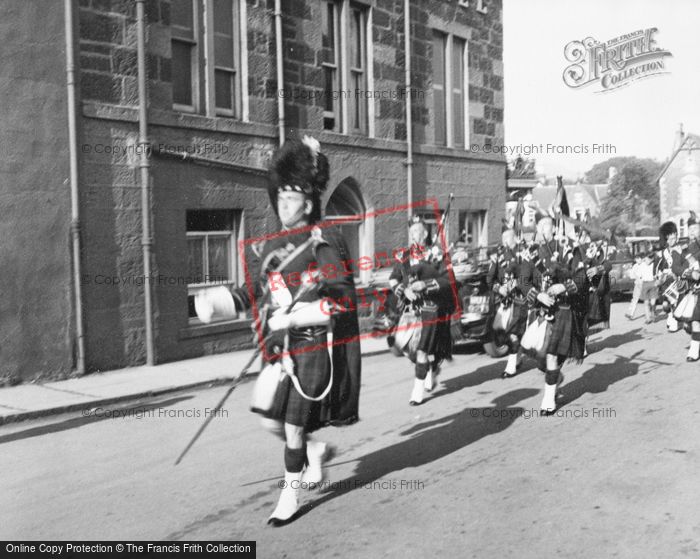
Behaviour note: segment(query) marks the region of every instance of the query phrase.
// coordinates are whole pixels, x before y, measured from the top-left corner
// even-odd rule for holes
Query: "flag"
[[[570,215],[569,207],[565,189],[564,188],[561,175],[557,177],[558,184],[556,193],[553,201],[549,209],[551,215],[556,218],[561,214],[568,216]]]
[[[514,214],[514,229],[517,236],[520,237],[522,233],[523,223],[523,217],[525,213],[525,207],[522,196],[518,200],[516,208]]]

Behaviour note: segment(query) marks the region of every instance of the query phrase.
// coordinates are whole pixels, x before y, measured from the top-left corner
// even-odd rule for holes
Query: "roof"
[[[535,188],[538,184],[538,180],[536,179],[512,178],[507,179],[507,189],[531,188]]]
[[[683,142],[681,142],[680,146],[676,149],[668,161],[654,181],[655,183],[659,181],[667,171],[672,164],[679,153],[685,149],[687,149],[690,147],[696,148],[700,148],[700,136],[690,133],[685,135]]]
[[[593,185],[580,183],[575,185],[565,185],[564,187],[570,208],[576,207],[587,206],[590,201],[598,207],[602,199],[607,196],[608,185],[604,184],[597,184]],[[532,189],[532,193],[533,201],[536,201],[542,209],[548,208],[553,201],[556,194],[556,188],[546,187]]]

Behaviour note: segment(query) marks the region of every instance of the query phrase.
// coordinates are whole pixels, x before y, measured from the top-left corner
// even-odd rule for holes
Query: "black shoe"
[[[517,375],[517,371],[516,373],[511,373],[503,372],[501,376],[502,379],[508,379],[513,377]]]
[[[277,517],[272,517],[268,519],[267,524],[273,527],[281,527],[286,525],[290,523],[295,520],[298,515],[298,511],[289,518],[284,520],[276,518]]]
[[[418,406],[422,404],[424,402],[419,402],[412,400],[410,400],[409,403],[410,406]]]
[[[696,358],[693,358],[689,356],[687,356],[686,359],[687,362],[695,362],[699,360],[700,360],[700,357]]]
[[[551,416],[555,414],[556,410],[557,409],[551,410],[547,410],[541,409],[540,412],[540,416],[542,417],[547,416]]]

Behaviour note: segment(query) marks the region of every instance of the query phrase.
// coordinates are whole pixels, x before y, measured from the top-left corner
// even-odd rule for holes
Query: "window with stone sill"
[[[174,110],[214,116],[225,116],[246,120],[245,102],[247,91],[244,63],[246,46],[245,35],[245,0],[179,0],[171,4],[171,21],[173,105]]]
[[[240,287],[243,283],[242,267],[236,252],[237,242],[241,235],[242,223],[242,212],[238,210],[215,210],[188,210],[186,214],[187,226],[187,252],[188,316],[190,325],[204,324],[197,317],[195,306],[195,297],[200,291],[223,286]],[[248,318],[246,311],[242,311],[232,318],[213,315],[211,323],[219,323],[232,320],[239,320]]]
[[[321,4],[321,27],[322,45],[320,65],[323,71],[324,87],[323,96],[324,102],[323,129],[348,134],[369,134],[370,105],[366,93],[371,82],[371,66],[368,62],[371,49],[370,7],[365,5],[344,0],[324,0]]]
[[[435,145],[464,149],[468,142],[468,98],[466,94],[468,81],[467,72],[467,45],[465,39],[434,29],[432,42],[433,96],[433,118],[434,140]]]
[[[487,211],[481,210],[467,211],[460,211],[458,215],[458,222],[460,234],[460,241],[466,244],[469,248],[478,249],[482,249],[479,259],[486,259],[485,251],[488,244]]]

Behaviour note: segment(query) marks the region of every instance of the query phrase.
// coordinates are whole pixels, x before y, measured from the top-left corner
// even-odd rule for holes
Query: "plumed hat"
[[[697,225],[699,222],[695,212],[691,211],[690,212],[690,216],[687,221],[687,226],[690,226]]]
[[[310,224],[321,220],[321,195],[326,189],[329,177],[329,165],[328,160],[320,150],[320,144],[314,137],[304,136],[302,140],[291,139],[278,149],[273,159],[269,173],[269,182],[268,191],[273,208],[277,214],[277,200],[279,192],[289,191],[303,193],[312,200],[314,207],[309,218]]]
[[[678,233],[677,227],[675,223],[671,221],[667,221],[662,224],[659,229],[659,238],[663,243],[667,237],[674,234]]]

